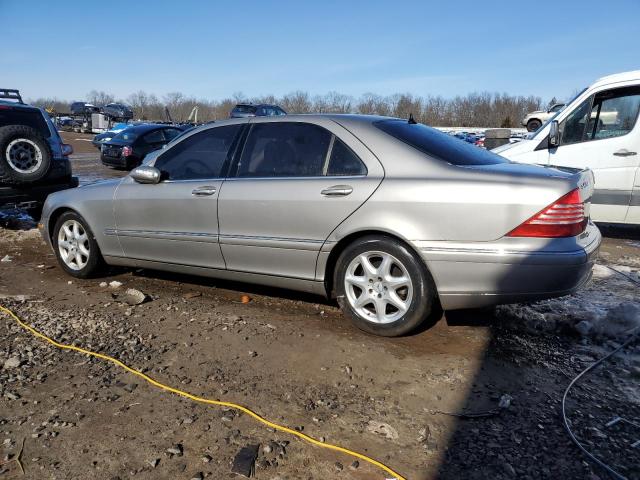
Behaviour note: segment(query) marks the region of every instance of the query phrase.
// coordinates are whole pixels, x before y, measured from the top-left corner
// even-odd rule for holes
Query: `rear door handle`
[[[629,151],[625,149],[621,149],[613,153],[613,155],[623,157],[634,156],[638,153],[637,152],[631,151]]]
[[[192,195],[195,196],[210,196],[216,193],[216,187],[212,186],[202,186],[192,190]]]
[[[325,196],[347,196],[353,192],[353,188],[348,185],[335,185],[322,190],[321,194]]]

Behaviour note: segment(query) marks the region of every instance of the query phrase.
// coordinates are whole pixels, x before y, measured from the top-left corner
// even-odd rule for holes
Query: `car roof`
[[[169,128],[178,128],[172,125],[162,124],[144,124],[142,125],[133,125],[125,130],[129,132],[141,133],[152,130],[156,129]]]
[[[627,81],[640,80],[640,70],[633,70],[635,71],[630,71],[618,73],[602,77],[596,80],[592,86],[596,86],[605,85],[613,83],[623,82]]]

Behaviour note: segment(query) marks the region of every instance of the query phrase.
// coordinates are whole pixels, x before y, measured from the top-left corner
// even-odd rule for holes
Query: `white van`
[[[603,77],[582,91],[564,108],[523,141],[498,147],[492,151],[516,162],[542,164],[581,168],[588,167],[595,173],[595,191],[591,201],[591,218],[596,222],[640,224],[640,126],[637,121],[640,109],[640,70]]]

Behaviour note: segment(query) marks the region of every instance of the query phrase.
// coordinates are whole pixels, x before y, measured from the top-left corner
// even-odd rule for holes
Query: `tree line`
[[[297,91],[278,97],[271,95],[250,98],[240,93],[235,93],[231,97],[220,100],[198,99],[179,92],[170,92],[160,98],[154,94],[140,90],[129,95],[124,99],[118,99],[113,95],[103,91],[93,90],[86,95],[86,102],[99,106],[116,101],[130,105],[134,112],[134,119],[157,121],[167,120],[166,110],[174,121],[181,122],[187,121],[194,107],[198,106],[198,122],[226,119],[235,104],[243,102],[278,104],[289,113],[353,113],[382,115],[407,118],[412,114],[416,121],[430,125],[446,127],[520,127],[520,121],[528,112],[543,108],[542,98],[535,96],[522,96],[485,92],[447,98],[440,96],[418,96],[408,93],[403,93],[385,96],[369,93],[356,97],[333,92],[322,95],[312,95],[304,91]],[[69,112],[69,102],[55,98],[38,98],[28,101],[34,105],[44,107],[59,113]]]

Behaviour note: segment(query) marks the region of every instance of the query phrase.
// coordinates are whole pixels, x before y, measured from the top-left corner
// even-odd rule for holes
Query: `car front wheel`
[[[93,234],[84,219],[76,213],[70,211],[62,214],[56,223],[53,231],[52,240],[55,254],[61,267],[70,275],[80,278],[88,278],[97,272],[103,263],[101,255]]]
[[[528,132],[533,132],[539,129],[542,124],[539,120],[535,119],[534,119],[528,122],[526,126]]]
[[[345,313],[357,327],[369,333],[384,336],[397,336],[407,334],[421,324],[431,313],[436,297],[435,285],[422,260],[403,243],[389,237],[366,237],[347,247],[338,259],[334,283],[339,304]]]

